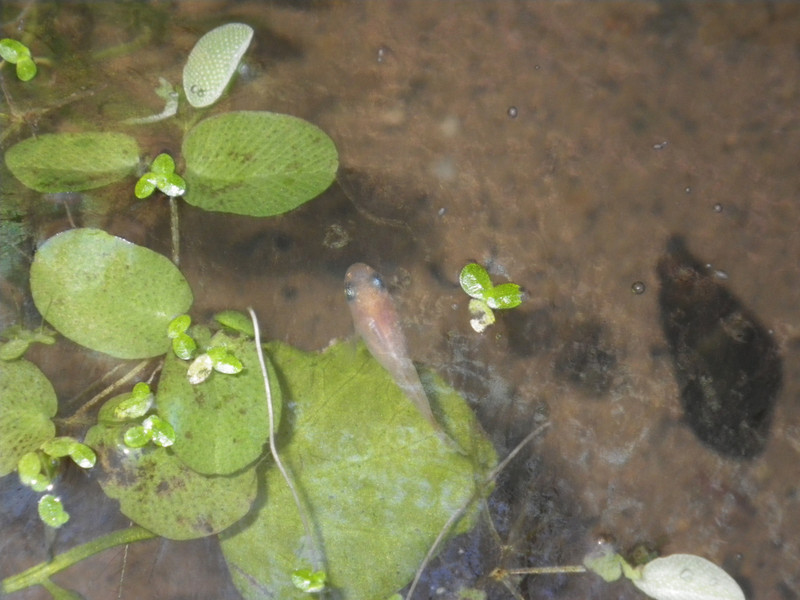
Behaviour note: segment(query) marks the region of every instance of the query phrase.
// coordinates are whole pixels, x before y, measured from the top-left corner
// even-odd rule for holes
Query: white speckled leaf
[[[745,596],[736,581],[721,568],[713,563],[699,556],[687,554],[675,554],[653,560],[644,566],[641,579],[632,579],[634,585],[647,595],[657,600],[745,600]]]
[[[253,30],[250,26],[239,23],[230,23],[216,28],[202,36],[193,47],[183,71],[183,85],[187,99],[192,106],[199,108],[209,106],[219,99],[229,82],[252,39]]]

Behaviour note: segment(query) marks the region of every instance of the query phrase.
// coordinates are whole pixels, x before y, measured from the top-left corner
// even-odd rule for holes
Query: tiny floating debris
[[[688,250],[682,237],[674,236],[668,242],[666,254],[659,260],[657,269],[661,285],[659,299],[662,327],[669,346],[686,421],[702,442],[724,456],[743,459],[752,458],[760,453],[765,445],[775,404],[782,382],[782,363],[776,343],[757,317],[749,310],[710,272]]]

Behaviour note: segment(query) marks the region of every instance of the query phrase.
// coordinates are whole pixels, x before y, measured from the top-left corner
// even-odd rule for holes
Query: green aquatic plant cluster
[[[470,263],[463,268],[459,277],[461,287],[471,298],[469,305],[469,310],[472,316],[470,323],[473,329],[480,333],[495,322],[494,310],[501,309],[509,309],[520,305],[522,301],[522,293],[518,284],[512,283],[504,283],[496,286],[492,283],[489,275],[485,268],[475,263]]]
[[[141,199],[161,191],[173,206],[173,260],[95,228],[74,228],[51,237],[38,247],[29,270],[32,301],[49,325],[31,331],[16,325],[3,332],[0,356],[0,476],[15,476],[40,495],[36,507],[43,522],[54,529],[68,524],[69,512],[57,493],[66,462],[94,471],[102,490],[134,525],[105,535],[2,581],[2,596],[39,584],[58,599],[77,596],[51,582],[52,575],[106,548],[156,537],[184,540],[216,535],[236,586],[245,598],[303,598],[312,593],[340,598],[387,598],[412,581],[410,599],[420,573],[443,540],[472,528],[479,505],[521,445],[498,465],[495,452],[464,399],[433,372],[421,369],[421,379],[442,425],[460,451],[441,439],[362,344],[337,343],[318,353],[304,352],[276,340],[262,344],[255,316],[226,309],[209,325],[192,323],[193,291],[178,265],[176,198],[206,210],[264,217],[284,213],[316,197],[332,183],[339,162],[335,146],[326,133],[299,118],[262,111],[221,113],[201,120],[201,113],[191,115],[178,162],[165,152],[146,162],[135,136],[117,132],[45,133],[17,143],[4,154],[8,169],[27,187],[42,193],[77,192],[131,179],[130,194]],[[593,571],[609,582],[624,576],[655,600],[678,598],[739,600],[742,591],[720,568],[696,556],[678,555],[657,559],[642,567],[631,567],[620,555],[607,550],[589,555],[582,566],[541,569],[537,573]],[[183,69],[183,95],[163,77],[156,92],[167,103],[159,115],[126,119],[121,125],[144,125],[178,116],[182,97],[194,110],[209,108],[227,91],[254,34],[248,24],[232,23],[216,28],[198,40]],[[55,345],[59,336],[112,358],[140,361],[114,383],[70,415],[58,417],[58,392],[40,369],[24,356],[32,344]],[[493,285],[485,268],[473,263],[461,270],[461,286],[472,297],[473,327],[480,331],[493,322],[493,310],[513,308],[523,300],[517,284]],[[27,81],[36,73],[30,51],[17,41],[1,40],[0,56],[16,65],[19,78]],[[505,583],[534,570],[496,570],[492,577]]]
[[[29,48],[19,41],[9,38],[0,39],[0,57],[4,61],[15,65],[17,77],[22,81],[29,81],[34,78],[37,72],[37,67],[31,53]]]
[[[37,248],[29,270],[31,297],[48,325],[31,332],[17,327],[6,330],[0,352],[0,476],[16,475],[40,495],[39,516],[50,527],[68,526],[70,503],[58,497],[65,459],[94,472],[101,489],[135,525],[84,544],[2,582],[2,595],[40,584],[56,597],[72,597],[49,579],[55,573],[104,548],[156,536],[181,540],[217,535],[237,586],[245,598],[261,597],[266,589],[275,597],[298,598],[328,590],[343,598],[386,597],[406,584],[454,509],[476,493],[476,482],[495,464],[495,453],[465,401],[432,372],[422,376],[448,432],[466,452],[455,452],[403,398],[403,392],[364,348],[341,342],[320,353],[307,353],[278,342],[260,343],[257,329],[242,312],[222,311],[211,326],[192,323],[193,291],[175,260],[96,228],[73,228],[48,238]],[[306,121],[266,111],[219,113],[187,128],[178,163],[168,154],[160,154],[142,170],[136,137],[120,132],[45,133],[17,143],[5,152],[5,162],[12,174],[33,191],[52,193],[85,191],[131,179],[130,194],[141,199],[159,191],[173,202],[178,198],[207,210],[267,217],[286,212],[319,195],[331,184],[339,162],[334,144],[326,134]],[[58,336],[116,359],[138,361],[126,374],[70,415],[58,417],[57,389],[25,354],[32,343],[58,344]],[[183,92],[193,111],[211,106],[227,88],[252,37],[251,27],[229,23],[199,39],[184,69]],[[471,510],[452,532],[468,531],[477,515]],[[173,87],[163,81],[160,90],[173,111]],[[62,433],[84,430],[82,440]]]

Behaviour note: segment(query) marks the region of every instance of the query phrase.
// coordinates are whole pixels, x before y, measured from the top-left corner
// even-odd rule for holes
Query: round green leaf
[[[46,441],[41,446],[42,451],[46,454],[52,457],[58,458],[70,455],[74,447],[78,443],[74,438],[63,436],[59,436]]]
[[[522,301],[522,297],[519,285],[512,283],[505,283],[486,290],[485,299],[489,307],[496,309],[509,309],[518,306]]]
[[[37,68],[35,62],[29,57],[21,57],[16,65],[16,73],[18,78],[22,81],[29,81],[37,74]]]
[[[191,324],[191,317],[186,314],[178,316],[169,323],[167,333],[169,337],[173,339],[186,332]]]
[[[96,455],[92,449],[83,444],[76,442],[69,455],[75,464],[84,469],[92,468],[96,462]]]
[[[38,506],[38,512],[41,519],[46,525],[54,528],[58,528],[64,524],[69,520],[69,516],[64,510],[61,500],[50,494],[46,494],[39,499]]]
[[[340,599],[385,598],[407,584],[448,518],[472,497],[478,484],[495,463],[496,455],[466,402],[438,378],[423,371],[422,379],[440,423],[465,451],[462,455],[442,439],[362,345],[354,352],[351,343],[341,343],[320,354],[307,354],[276,342],[267,346],[283,387],[286,406],[293,410],[291,434],[279,444],[281,458],[288,469],[323,549],[328,583]],[[312,552],[290,491],[275,466],[264,463],[267,497],[254,519],[238,524],[221,535],[222,549],[234,580],[244,598],[306,598],[291,580],[300,559]],[[460,521],[454,533],[463,532],[473,525],[476,510]]]
[[[338,155],[332,140],[320,129],[308,122],[291,116],[267,112],[243,112],[227,113],[207,119],[191,130],[184,139],[182,150],[186,165],[185,179],[187,184],[186,201],[205,210],[226,212],[254,216],[269,216],[287,212],[322,193],[333,182],[338,166]]]
[[[172,174],[175,169],[175,163],[173,159],[169,154],[161,153],[154,160],[151,166],[152,172],[158,175],[165,175]]]
[[[643,567],[640,578],[632,580],[633,584],[643,592],[656,600],[745,600],[744,594],[736,581],[719,566],[699,556],[687,554],[675,554],[669,556],[658,558],[648,563]]]
[[[224,91],[249,45],[253,35],[253,30],[250,26],[239,23],[230,23],[216,28],[208,32],[197,41],[188,58],[183,73],[183,85],[188,102],[195,107],[206,107],[217,101]]]
[[[55,427],[51,419],[57,412],[57,399],[54,389],[44,374],[32,363],[23,359],[13,361],[0,361],[0,477],[10,473],[17,467],[17,463],[26,453],[34,451],[44,442],[52,438],[55,433]]]
[[[29,58],[31,55],[29,48],[20,42],[10,38],[5,38],[0,41],[0,58],[13,64],[18,62],[22,58]]]
[[[30,344],[30,340],[18,338],[16,338],[0,345],[0,360],[8,361],[20,358],[27,350]]]
[[[214,319],[223,326],[252,338],[254,337],[254,331],[252,322],[249,316],[238,311],[230,310],[226,310],[214,315]]]
[[[33,299],[38,309],[56,330],[77,343],[119,358],[146,358],[165,353],[170,347],[167,326],[175,316],[186,312],[192,303],[192,293],[183,275],[167,258],[157,253],[96,229],[72,229],[50,238],[37,251],[31,269],[30,282]]]
[[[196,354],[197,346],[195,340],[185,333],[181,333],[172,340],[173,353],[179,358],[183,360],[189,360]]]
[[[250,469],[231,476],[203,476],[192,470],[169,449],[149,445],[140,449],[129,449],[120,443],[127,425],[102,423],[90,428],[85,441],[97,451],[99,471],[98,479],[105,494],[120,501],[120,511],[141,526],[161,536],[173,539],[189,539],[207,536],[222,531],[241,518],[249,511],[257,490],[255,471]]]
[[[151,439],[151,433],[145,429],[142,425],[137,425],[127,429],[123,435],[123,440],[126,446],[133,448],[139,448],[143,447],[149,443]]]
[[[161,418],[157,415],[151,415],[143,421],[144,430],[149,433],[151,439],[156,446],[167,447],[173,445],[175,441],[176,437],[175,431],[169,423]]]
[[[19,142],[6,152],[5,159],[9,170],[26,186],[40,192],[58,192],[79,191],[100,187],[119,180],[134,172],[139,160],[139,147],[134,139],[121,133],[105,132],[45,134]]]
[[[462,269],[459,279],[462,289],[470,296],[477,299],[484,299],[486,290],[490,290],[493,286],[486,270],[480,264],[472,263],[467,265]]]
[[[264,386],[254,342],[248,339],[236,339],[220,333],[213,338],[218,350],[239,357],[243,370],[237,375],[215,373],[198,385],[192,385],[187,377],[187,364],[174,356],[167,356],[159,384],[157,399],[158,414],[175,428],[176,440],[172,450],[190,467],[200,473],[213,474],[228,474],[239,470],[250,464],[262,455],[268,434],[268,415]],[[270,371],[270,382],[277,427],[281,412],[281,390],[276,372]]]
[[[134,194],[137,198],[142,199],[146,198],[152,194],[157,187],[157,177],[154,173],[148,172],[143,175],[137,182],[134,189]]]

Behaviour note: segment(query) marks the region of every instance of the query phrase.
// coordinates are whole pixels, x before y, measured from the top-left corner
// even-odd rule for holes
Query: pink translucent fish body
[[[400,326],[398,316],[392,300],[379,274],[366,264],[356,263],[349,268],[345,276],[345,292],[351,312],[356,331],[362,338],[371,354],[391,375],[396,383],[412,401],[420,412],[437,430],[441,429],[434,416],[417,372],[408,354],[406,341]]]

